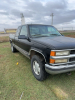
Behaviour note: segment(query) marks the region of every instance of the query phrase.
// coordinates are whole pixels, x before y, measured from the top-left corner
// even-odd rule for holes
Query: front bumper
[[[68,72],[73,71],[75,70],[75,64],[68,64],[56,66],[51,65],[47,64],[45,64],[45,68],[46,72],[47,72],[51,74],[55,74],[64,73]]]

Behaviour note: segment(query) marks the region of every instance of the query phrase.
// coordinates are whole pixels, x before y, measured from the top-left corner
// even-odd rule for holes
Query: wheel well
[[[40,53],[36,51],[32,50],[31,49],[30,56],[30,60],[34,54],[35,55],[39,56],[40,59],[45,61],[45,57]]]

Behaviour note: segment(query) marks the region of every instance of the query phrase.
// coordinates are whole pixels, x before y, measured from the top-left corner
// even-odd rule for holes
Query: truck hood
[[[47,46],[52,49],[59,49],[57,50],[65,49],[74,49],[75,47],[75,38],[73,38],[62,36],[55,36],[51,37],[46,37],[34,38],[33,40],[38,43],[40,43]]]

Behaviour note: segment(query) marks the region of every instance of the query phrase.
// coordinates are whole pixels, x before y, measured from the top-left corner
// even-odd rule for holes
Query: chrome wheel
[[[36,75],[39,75],[40,74],[40,70],[39,63],[36,61],[34,61],[33,64],[33,69]]]

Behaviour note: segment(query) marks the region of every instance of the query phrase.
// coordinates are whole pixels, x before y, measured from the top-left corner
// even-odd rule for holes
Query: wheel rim
[[[36,61],[34,61],[33,64],[33,69],[36,75],[39,75],[40,74],[40,70],[39,63]]]

